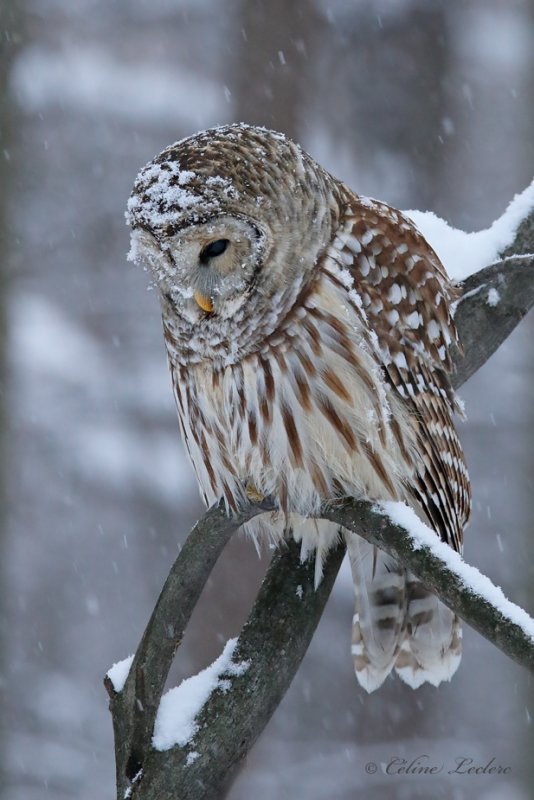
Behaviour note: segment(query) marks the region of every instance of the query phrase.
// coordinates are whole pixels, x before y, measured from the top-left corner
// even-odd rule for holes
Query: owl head
[[[228,320],[243,320],[252,306],[256,319],[263,313],[273,315],[273,303],[283,313],[284,298],[290,288],[303,285],[313,272],[319,256],[329,240],[337,217],[339,204],[335,195],[335,181],[294,143],[279,133],[242,124],[235,124],[207,130],[171,145],[140,171],[129,199],[126,217],[132,229],[130,259],[143,264],[150,270],[163,299],[191,334],[223,327],[228,331]]]

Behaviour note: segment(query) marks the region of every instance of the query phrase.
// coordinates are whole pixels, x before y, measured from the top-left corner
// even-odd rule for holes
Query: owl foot
[[[261,494],[253,484],[247,483],[245,490],[247,497],[251,502],[256,503],[260,503],[265,500],[265,496]]]

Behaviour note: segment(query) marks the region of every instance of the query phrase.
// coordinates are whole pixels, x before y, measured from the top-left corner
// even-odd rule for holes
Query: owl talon
[[[248,499],[254,503],[260,503],[265,500],[265,496],[261,494],[253,484],[247,484],[245,491]]]

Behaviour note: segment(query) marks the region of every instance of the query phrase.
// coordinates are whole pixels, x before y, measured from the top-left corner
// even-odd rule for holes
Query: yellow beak
[[[211,298],[208,297],[198,292],[194,292],[194,298],[198,306],[204,311],[208,313],[212,312],[214,307]]]

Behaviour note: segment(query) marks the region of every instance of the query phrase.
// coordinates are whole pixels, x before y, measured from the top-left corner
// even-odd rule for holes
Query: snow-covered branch
[[[219,556],[233,534],[244,522],[264,510],[259,504],[247,510],[245,515],[228,518],[222,505],[209,510],[194,526],[171,569],[132,662],[128,659],[114,666],[106,675],[105,684],[110,696],[116,747],[116,766],[117,788],[124,793],[143,765],[151,743],[156,714],[169,670],[187,625],[205,584]]]
[[[434,531],[421,522],[413,510],[402,503],[386,502],[377,507],[367,503],[349,503],[323,510],[323,516],[364,537],[373,544],[389,553],[416,575],[465,621],[511,658],[534,673],[534,620],[522,609],[507,599],[500,588],[496,586],[476,568],[467,564],[461,556],[438,538]]]
[[[312,563],[300,563],[299,548],[292,542],[275,554],[250,616],[229,656],[214,669],[212,690],[189,726],[189,735],[175,735],[175,747],[158,726],[158,738],[153,742],[154,726],[167,675],[189,618],[211,570],[229,538],[246,519],[271,508],[267,503],[244,510],[239,517],[227,518],[220,507],[211,509],[196,525],[173,566],[132,663],[116,667],[106,679],[114,725],[117,771],[117,796],[157,800],[185,797],[191,800],[219,797],[284,695],[304,655],[321,616],[344,555],[343,546],[331,551],[326,561],[322,583],[315,592]],[[513,201],[506,213],[488,231],[475,234],[446,233],[445,223],[425,215],[412,215],[453,276],[462,279],[463,295],[455,312],[465,356],[455,353],[454,386],[461,386],[490,356],[534,304],[534,185]],[[409,523],[410,533],[399,523],[398,509],[387,507],[390,518],[367,503],[349,502],[325,507],[324,515],[390,552],[434,590],[451,608],[511,657],[534,670],[534,623],[525,612],[508,602],[490,581],[441,544],[433,532]],[[468,276],[462,241],[469,251],[474,274]],[[449,261],[455,256],[462,267],[459,275]],[[165,741],[170,749],[155,749]],[[446,251],[449,239],[457,244]],[[477,236],[480,247],[472,245]]]

